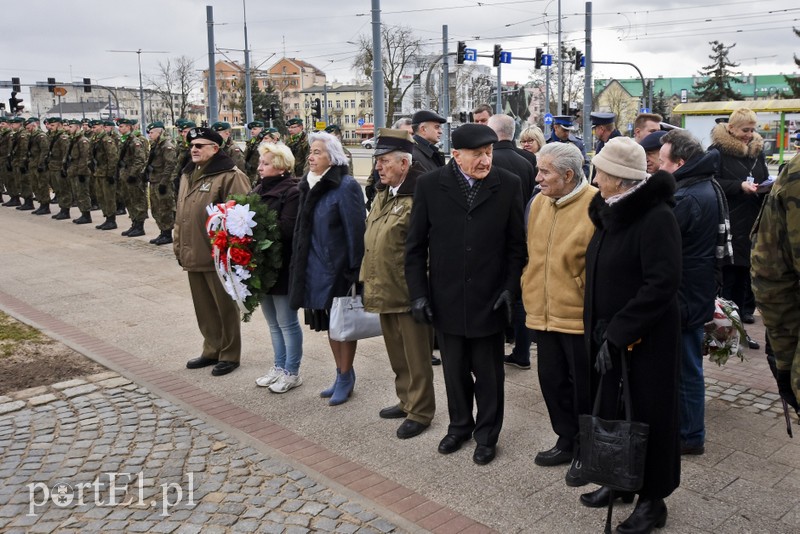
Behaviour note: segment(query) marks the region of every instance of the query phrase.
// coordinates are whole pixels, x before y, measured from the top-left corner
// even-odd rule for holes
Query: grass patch
[[[0,356],[9,356],[14,353],[20,344],[47,344],[53,342],[37,330],[29,326],[19,322],[4,313],[0,312]]]

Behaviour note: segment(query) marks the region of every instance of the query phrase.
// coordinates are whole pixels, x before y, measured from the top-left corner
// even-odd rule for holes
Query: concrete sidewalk
[[[271,347],[265,321],[256,313],[244,327],[242,367],[230,375],[216,378],[207,370],[186,371],[184,361],[198,355],[200,343],[185,275],[176,265],[170,249],[146,243],[158,233],[151,219],[146,223],[147,237],[129,239],[107,232],[5,208],[0,210],[0,225],[6,230],[0,280],[0,309],[40,329],[208,423],[231,434],[244,445],[269,456],[290,462],[312,479],[332,488],[352,492],[403,530],[450,532],[495,530],[499,532],[596,532],[602,529],[606,511],[585,509],[576,499],[588,488],[567,488],[563,481],[565,468],[536,468],[532,456],[555,443],[534,371],[507,370],[506,417],[495,462],[480,468],[471,461],[473,445],[446,457],[435,450],[447,427],[446,402],[440,368],[435,370],[438,413],[430,429],[417,438],[403,442],[393,435],[399,422],[378,419],[377,410],[394,403],[393,380],[381,339],[360,341],[355,364],[357,383],[350,402],[331,408],[317,393],[332,381],[335,369],[325,335],[304,331],[303,386],[284,395],[275,395],[256,387],[253,381],[271,366]],[[800,529],[800,435],[791,441],[775,408],[774,389],[761,353],[749,350],[749,362],[731,361],[726,368],[707,368],[718,398],[708,399],[706,454],[684,460],[681,486],[667,502],[670,514],[665,532],[793,532]],[[631,505],[615,506],[617,523],[630,513]],[[752,333],[763,339],[763,333],[752,327]]]

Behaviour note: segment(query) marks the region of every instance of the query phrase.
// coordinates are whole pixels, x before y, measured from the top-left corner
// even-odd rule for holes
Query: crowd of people
[[[123,235],[141,236],[148,203],[161,232],[154,245],[173,243],[175,256],[187,275],[203,344],[200,356],[186,362],[189,370],[213,365],[213,376],[229,374],[239,366],[241,347],[239,311],[215,273],[205,221],[207,205],[224,202],[232,194],[256,193],[277,214],[283,266],[260,304],[271,335],[274,362],[255,384],[281,394],[300,386],[303,337],[298,310],[311,331],[328,331],[334,298],[360,292],[367,312],[378,313],[398,402],[378,411],[379,418],[403,420],[395,433],[399,439],[411,439],[428,429],[436,412],[432,353],[438,346],[446,392],[448,425],[437,451],[448,455],[474,439],[473,461],[482,466],[494,460],[503,423],[505,367],[531,368],[530,344],[536,343],[538,380],[557,442],[534,456],[536,466],[567,466],[565,484],[582,487],[578,417],[589,413],[600,383],[599,415],[614,420],[620,415],[619,388],[623,359],[627,367],[633,419],[650,425],[644,479],[633,513],[616,528],[621,533],[649,532],[667,523],[666,499],[680,484],[680,455],[705,453],[703,327],[713,316],[716,295],[731,299],[747,317],[753,288],[773,343],[780,394],[797,410],[800,370],[797,291],[799,257],[796,183],[800,180],[797,157],[779,176],[780,195],[771,195],[762,219],[758,220],[768,173],[754,112],[741,108],[714,128],[708,150],[687,131],[668,126],[654,113],[637,116],[633,139],[618,132],[613,113],[591,114],[597,144],[591,162],[569,116],[556,116],[549,140],[536,126],[523,129],[515,145],[515,120],[483,106],[474,111],[475,122],[454,130],[449,162],[438,148],[444,118],[427,109],[378,132],[366,201],[336,127],[306,135],[300,119],[290,119],[287,143],[257,121],[250,124],[252,138],[243,151],[231,142],[227,122],[200,129],[187,120],[178,125],[184,144],[176,148],[158,121],[147,125],[148,140],[135,130],[135,121],[104,122],[89,122],[90,135],[78,121],[47,120],[48,135],[39,130],[38,119],[0,119],[0,173],[13,208],[45,214],[58,199],[58,219],[66,219],[74,202],[81,213],[75,224],[89,223],[95,201],[106,218],[100,230],[116,229],[116,217],[127,209],[132,225]],[[357,341],[328,340],[336,369],[333,383],[318,394],[333,407],[347,402],[355,389]],[[613,497],[632,503],[636,495],[600,487],[579,497],[586,507],[605,507]],[[756,245],[751,266],[751,229],[756,223]],[[514,352],[505,355],[505,339],[514,340]]]

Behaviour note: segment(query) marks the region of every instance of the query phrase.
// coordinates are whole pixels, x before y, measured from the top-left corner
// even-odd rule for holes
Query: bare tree
[[[575,50],[562,47],[563,85],[562,102],[564,110],[557,110],[558,83],[557,64],[558,58],[556,53],[553,57],[553,66],[550,73],[550,101],[545,107],[546,111],[555,115],[568,114],[574,114],[583,107],[583,92],[584,76],[582,70],[576,70],[574,66],[575,60]],[[539,70],[531,70],[531,85],[535,87],[544,87],[546,78],[546,67]]]
[[[173,125],[177,118],[185,117],[190,104],[191,93],[197,89],[201,81],[199,73],[195,69],[194,60],[186,56],[181,56],[158,64],[158,75],[153,79],[148,80],[149,84],[153,86],[154,90],[160,96],[165,108],[169,109]]]
[[[410,28],[403,26],[391,26],[383,24],[381,28],[381,40],[382,66],[386,98],[387,110],[386,123],[390,125],[393,121],[395,109],[402,101],[407,91],[412,87],[414,83],[403,84],[403,75],[409,66],[416,64],[416,59],[420,52],[420,40],[414,36]],[[353,62],[354,70],[372,80],[373,51],[371,38],[361,34],[358,41],[359,50]]]

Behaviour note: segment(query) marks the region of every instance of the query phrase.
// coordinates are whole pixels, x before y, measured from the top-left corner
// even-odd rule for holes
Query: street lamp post
[[[146,120],[144,106],[144,99],[143,84],[141,62],[141,53],[166,54],[170,52],[164,51],[144,51],[141,49],[137,50],[108,50],[108,52],[119,53],[136,53],[138,61],[139,91],[140,89],[140,124],[142,128],[146,128]]]

